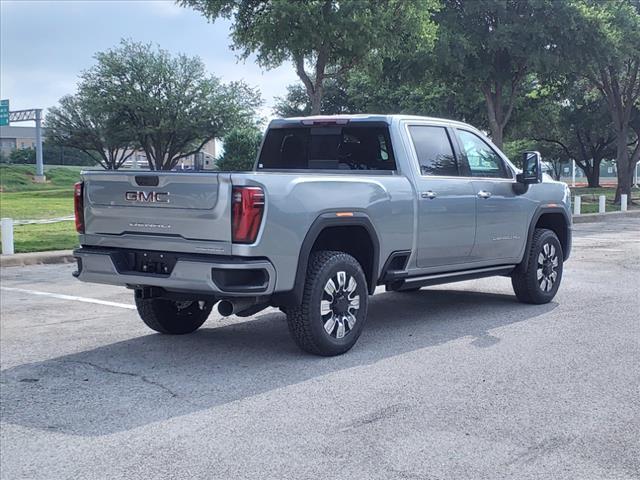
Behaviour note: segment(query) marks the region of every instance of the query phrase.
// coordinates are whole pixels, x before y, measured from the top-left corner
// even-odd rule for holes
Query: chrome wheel
[[[320,312],[325,332],[329,335],[335,338],[340,339],[346,336],[354,329],[357,318],[357,314],[360,307],[360,297],[357,293],[358,285],[356,279],[344,271],[339,271],[325,283],[320,304]]]
[[[537,270],[536,274],[539,287],[543,292],[549,292],[553,287],[558,277],[558,271],[559,261],[556,248],[552,243],[544,243],[541,251],[538,256],[537,263]]]

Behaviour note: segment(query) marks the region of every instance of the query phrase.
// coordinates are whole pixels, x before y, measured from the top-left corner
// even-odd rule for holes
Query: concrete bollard
[[[627,211],[627,194],[621,194],[620,202],[621,206],[621,211]]]
[[[13,220],[10,218],[2,218],[1,221],[2,251],[2,255],[10,255],[14,254],[14,237]]]
[[[574,198],[574,215],[580,215],[581,213],[581,196],[576,195]]]
[[[606,211],[606,196],[604,195],[600,195],[599,198],[599,213],[605,213]]]

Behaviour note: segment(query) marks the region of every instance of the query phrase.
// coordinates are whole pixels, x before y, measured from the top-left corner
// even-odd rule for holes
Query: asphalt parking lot
[[[1,276],[1,441],[0,473],[1,479],[148,479],[152,478],[367,479],[497,479],[640,479],[640,218],[629,218],[603,223],[575,225],[574,250],[557,297],[550,305],[533,306],[516,303],[508,278],[480,280],[424,289],[417,293],[380,293],[371,299],[369,323],[354,350],[338,358],[318,358],[301,353],[289,338],[283,314],[271,309],[248,319],[211,317],[202,329],[189,336],[171,337],[153,333],[142,324],[132,306],[132,293],[125,289],[80,283],[71,277],[72,265],[3,268]]]

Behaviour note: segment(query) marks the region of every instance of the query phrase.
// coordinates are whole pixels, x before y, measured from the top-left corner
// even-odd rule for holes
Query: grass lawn
[[[35,165],[18,165],[0,164],[0,188],[3,193],[8,192],[38,191],[67,188],[72,188],[74,183],[80,180],[81,167],[54,167],[46,168],[45,171],[47,182],[43,184],[34,182],[35,170]]]
[[[3,218],[6,217],[22,220],[31,219],[42,219],[59,217],[73,215],[74,211],[73,202],[73,189],[71,187],[61,189],[37,191],[31,191],[11,193],[0,193],[0,213]]]
[[[581,213],[597,213],[599,206],[599,195],[606,195],[606,203],[605,208],[606,212],[620,211],[620,206],[613,203],[616,189],[613,187],[592,188],[586,187],[571,188],[572,197],[579,195],[581,196]],[[640,190],[633,187],[630,200],[628,198],[628,209],[640,209]],[[632,200],[637,204],[630,204]]]
[[[57,250],[62,250],[75,248],[78,244],[78,238],[73,220],[48,224],[15,225],[14,230],[14,247],[16,253]]]
[[[0,216],[19,220],[52,218],[73,215],[73,184],[79,180],[80,170],[84,167],[58,167],[52,166],[45,168],[47,184],[34,183],[35,165],[10,165],[2,164],[0,168]],[[77,236],[73,220],[48,224],[14,225],[14,244],[16,253],[39,251],[71,249],[77,245]]]

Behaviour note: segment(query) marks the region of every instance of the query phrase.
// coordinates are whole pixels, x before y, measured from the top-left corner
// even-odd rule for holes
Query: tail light
[[[76,231],[81,234],[85,232],[84,219],[84,196],[83,198],[84,182],[79,182],[74,184],[74,205],[75,221]]]
[[[232,241],[235,243],[251,243],[255,242],[261,223],[265,204],[265,196],[263,190],[259,187],[233,187],[232,194]]]

